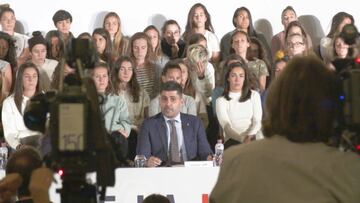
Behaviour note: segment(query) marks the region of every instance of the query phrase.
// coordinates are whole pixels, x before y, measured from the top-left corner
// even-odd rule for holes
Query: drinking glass
[[[136,155],[134,161],[135,167],[138,168],[145,167],[146,165],[146,159],[145,155]]]

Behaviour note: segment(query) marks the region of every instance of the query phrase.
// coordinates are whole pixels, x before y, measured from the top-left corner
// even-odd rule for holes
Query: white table
[[[202,203],[202,197],[210,194],[210,193],[216,182],[219,170],[219,167],[173,167],[169,168],[163,167],[165,168],[120,168],[116,170],[116,182],[114,187],[108,187],[107,192],[107,197],[114,199],[113,201],[107,201],[105,202],[128,203],[141,203],[141,200],[150,194],[155,193],[159,193],[163,195],[167,195],[174,200],[175,203]],[[60,203],[60,195],[55,192],[56,189],[62,187],[58,175],[55,176],[59,183],[53,184],[50,189],[50,196],[53,203]],[[0,171],[0,177],[4,177],[4,171]],[[95,175],[91,175],[91,179],[95,179]]]

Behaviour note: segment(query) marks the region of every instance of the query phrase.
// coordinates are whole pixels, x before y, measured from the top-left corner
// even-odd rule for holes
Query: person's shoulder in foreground
[[[265,109],[267,113],[262,121],[262,129],[265,139],[236,147],[225,152],[224,159],[216,185],[210,196],[211,202],[245,202],[249,203],[266,202],[290,202],[294,203],[301,202],[313,203],[322,202],[360,202],[360,157],[352,152],[342,152],[337,148],[326,145],[337,135],[334,127],[339,115],[335,112],[342,107],[337,105],[338,95],[335,91],[338,87],[334,73],[330,71],[322,61],[314,56],[299,57],[291,59],[281,73],[270,87]]]
[[[344,152],[340,151],[336,148],[327,146],[322,143],[294,143],[281,136],[275,136],[262,140],[230,148],[231,149],[225,151],[223,165],[221,168],[217,183],[212,192],[209,201],[213,203],[228,202],[226,203],[237,202],[267,202],[333,202],[360,202],[360,156],[352,152]]]

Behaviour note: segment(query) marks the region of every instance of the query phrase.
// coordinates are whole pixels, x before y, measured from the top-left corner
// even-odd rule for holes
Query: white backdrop
[[[359,21],[360,13],[358,9],[360,4],[358,0],[326,1],[302,0],[291,0],[287,1],[281,0],[201,0],[140,0],[86,0],[34,0],[28,1],[10,0],[0,2],[3,3],[9,3],[15,11],[17,19],[24,25],[25,33],[31,33],[32,31],[39,30],[46,32],[55,28],[52,21],[53,14],[59,9],[64,9],[69,11],[73,17],[73,22],[71,30],[75,36],[83,32],[92,32],[94,28],[101,26],[105,11],[114,11],[118,13],[122,21],[122,27],[123,31],[126,35],[130,35],[136,32],[141,31],[149,24],[153,24],[160,28],[165,19],[175,19],[184,30],[188,12],[191,6],[198,2],[203,3],[207,8],[211,16],[215,32],[219,39],[227,32],[234,29],[232,22],[232,17],[236,8],[243,6],[248,7],[252,13],[254,23],[258,20],[264,20],[265,23],[270,22],[267,35],[275,34],[283,29],[280,19],[281,11],[288,5],[292,5],[297,12],[298,16],[307,15],[314,15],[319,21],[321,25],[318,29],[319,35],[327,34],[330,28],[331,19],[334,14],[340,11],[345,11],[353,15],[356,21]],[[262,26],[256,28],[262,30]]]

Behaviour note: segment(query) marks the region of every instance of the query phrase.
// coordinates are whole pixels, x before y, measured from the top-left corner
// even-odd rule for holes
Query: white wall
[[[280,19],[281,11],[288,5],[292,5],[299,16],[304,15],[313,15],[317,17],[320,22],[323,33],[327,34],[329,30],[332,16],[339,11],[345,11],[353,15],[357,25],[359,22],[360,13],[358,10],[360,4],[358,0],[342,0],[341,4],[337,1],[327,1],[325,6],[325,1],[303,0],[290,0],[288,1],[280,0],[201,0],[197,1],[193,0],[133,0],[60,0],[56,1],[52,0],[32,0],[28,1],[12,0],[8,0],[1,3],[9,3],[15,11],[17,19],[24,24],[26,34],[36,30],[47,31],[54,29],[52,17],[55,12],[59,9],[64,9],[69,11],[73,17],[72,32],[76,36],[82,32],[92,32],[94,28],[100,26],[105,12],[108,11],[114,11],[118,13],[122,21],[122,27],[123,31],[126,35],[130,35],[138,31],[142,31],[147,25],[152,24],[161,27],[162,22],[167,19],[175,19],[184,30],[188,12],[191,6],[198,2],[203,3],[207,8],[211,15],[214,28],[219,39],[227,32],[233,29],[232,18],[235,9],[242,6],[248,7],[252,13],[254,23],[260,19],[266,19],[271,23],[272,33],[275,34],[283,29]]]

